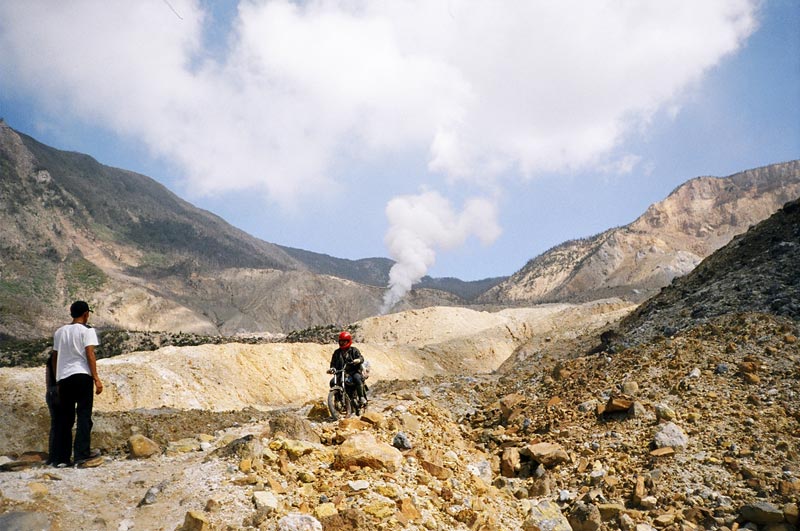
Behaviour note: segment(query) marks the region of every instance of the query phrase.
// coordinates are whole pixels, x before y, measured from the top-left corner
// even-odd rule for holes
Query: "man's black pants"
[[[70,463],[70,457],[73,448],[72,439],[72,428],[77,418],[77,424],[74,445],[74,457],[76,462],[90,457],[90,443],[92,424],[92,412],[94,391],[93,378],[86,374],[75,374],[59,381],[59,399],[57,409],[57,413],[55,445],[56,463]]]
[[[364,386],[364,381],[363,376],[360,372],[356,372],[349,375],[356,386],[358,393],[359,397],[362,397],[366,399],[366,394]]]

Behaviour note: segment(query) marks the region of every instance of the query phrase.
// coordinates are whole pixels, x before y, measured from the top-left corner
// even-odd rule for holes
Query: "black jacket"
[[[331,357],[330,367],[337,370],[344,368],[346,373],[351,374],[361,371],[364,359],[359,350],[355,347],[352,346],[347,349],[336,349]]]

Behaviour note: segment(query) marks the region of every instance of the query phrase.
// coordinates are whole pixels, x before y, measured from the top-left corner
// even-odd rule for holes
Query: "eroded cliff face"
[[[713,317],[732,313],[754,311],[767,312],[787,317],[796,321],[800,320],[800,210],[800,199],[787,203],[774,214],[735,238],[727,245],[710,256],[688,275],[677,279],[639,307],[621,323],[620,330],[631,342],[648,340],[703,323]]]
[[[564,243],[533,260],[507,281],[487,292],[480,300],[510,303],[589,299],[607,296],[622,296],[635,300],[641,300],[694,268],[706,257],[755,224],[771,215],[785,203],[800,196],[800,161],[794,161],[746,171],[726,178],[703,177],[691,180],[679,187],[664,200],[653,205],[640,217],[629,225],[607,231],[591,238]]]

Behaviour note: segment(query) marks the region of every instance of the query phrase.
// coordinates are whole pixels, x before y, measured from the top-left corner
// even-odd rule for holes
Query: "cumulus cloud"
[[[382,314],[391,309],[426,273],[434,263],[437,250],[453,249],[460,246],[471,236],[475,236],[485,245],[492,243],[500,234],[495,203],[483,198],[473,198],[466,201],[462,210],[457,213],[450,201],[436,191],[428,191],[415,195],[400,196],[392,199],[385,208],[390,227],[384,240],[392,258],[397,261],[390,271],[389,290],[385,293]]]
[[[688,0],[669,2],[564,1],[560,2],[423,0],[400,2],[376,0],[242,1],[229,36],[229,52],[220,60],[205,52],[203,35],[209,20],[196,0],[171,0],[179,18],[162,2],[83,0],[64,2],[33,0],[0,4],[0,65],[4,84],[38,93],[43,101],[144,141],[154,153],[176,162],[200,192],[261,188],[278,201],[313,192],[331,178],[333,164],[356,153],[416,149],[427,153],[430,170],[454,179],[486,180],[510,172],[527,176],[591,164],[619,144],[625,133],[663,106],[675,106],[677,96],[724,56],[735,51],[754,28],[754,0]]]
[[[656,112],[680,109],[681,95],[724,57],[736,51],[755,28],[756,0],[679,0],[668,2],[477,0],[307,0],[241,0],[222,55],[205,49],[210,20],[198,0],[143,1],[107,0],[0,2],[0,87],[34,94],[55,113],[70,113],[144,143],[152,153],[177,165],[193,194],[235,191],[257,191],[287,206],[306,196],[326,193],[334,181],[346,180],[348,160],[411,152],[427,163],[427,184],[444,189],[457,183],[499,186],[508,178],[531,178],[540,173],[576,170],[604,162],[631,133],[646,125]],[[622,172],[639,162],[634,153],[617,163]]]

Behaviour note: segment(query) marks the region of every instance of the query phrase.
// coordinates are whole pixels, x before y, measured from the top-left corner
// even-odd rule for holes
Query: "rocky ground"
[[[601,353],[533,368],[520,366],[510,375],[502,377],[493,392],[498,401],[469,417],[473,430],[482,430],[484,445],[501,456],[501,469],[526,478],[525,487],[567,500],[570,512],[578,510],[581,502],[598,507],[604,528],[624,528],[631,521],[669,529],[734,529],[750,521],[774,529],[791,529],[797,525],[796,513],[800,490],[800,352],[797,341],[797,322],[762,314],[743,314],[721,317],[677,335],[613,354]],[[559,444],[569,455],[567,468],[541,475],[529,472],[537,463],[524,450],[535,439]],[[747,511],[753,504],[774,510],[772,517]],[[510,482],[516,489],[518,478]],[[577,529],[595,528],[572,525]]]
[[[657,295],[642,304],[620,324],[619,331],[628,343],[647,341],[659,336],[670,335],[676,331],[697,325],[717,316],[746,311],[756,311],[785,316],[796,321],[800,320],[800,219],[800,199],[787,203],[772,216],[735,238],[726,246],[707,258],[688,275],[677,278]]]
[[[328,422],[321,401],[279,411],[204,412],[189,416],[168,411],[146,416],[141,412],[103,413],[111,417],[127,415],[128,445],[110,450],[97,468],[57,469],[36,465],[37,455],[9,455],[0,475],[0,527],[28,522],[26,529],[209,529],[341,529],[430,530],[465,529],[506,530],[663,529],[667,530],[748,528],[776,531],[796,528],[800,486],[800,351],[796,321],[763,314],[741,314],[716,318],[674,336],[612,354],[578,355],[558,361],[546,356],[521,359],[506,374],[446,374],[409,381],[385,379],[372,386],[370,410],[364,417]]]
[[[255,344],[234,343],[162,347],[154,351],[137,352],[98,361],[98,366],[105,385],[105,392],[95,399],[94,410],[99,413],[93,431],[96,437],[110,448],[125,444],[129,419],[151,423],[163,417],[164,411],[200,410],[217,414],[249,408],[269,410],[278,406],[301,405],[311,398],[327,395],[327,369],[334,346],[332,334],[327,343],[277,343]],[[521,344],[538,335],[579,335],[617,319],[631,310],[632,306],[617,300],[579,305],[550,305],[533,308],[509,309],[493,313],[445,307],[416,310],[367,319],[358,323],[355,339],[371,364],[372,381],[420,378],[427,375],[444,374],[467,375],[494,371]],[[43,369],[37,368],[0,368],[0,388],[4,391],[5,408],[0,408],[0,422],[6,429],[0,431],[0,454],[42,448],[42,434],[48,422],[42,398],[44,391]]]

